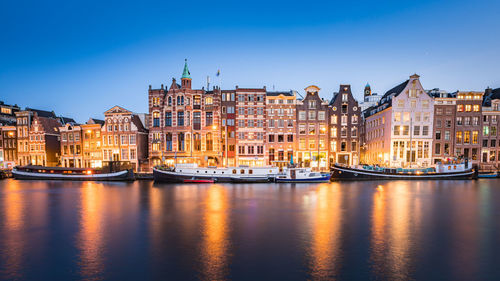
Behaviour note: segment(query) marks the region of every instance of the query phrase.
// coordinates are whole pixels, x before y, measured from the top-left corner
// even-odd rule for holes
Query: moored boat
[[[478,178],[498,178],[500,177],[500,173],[498,172],[481,172],[478,174]]]
[[[332,180],[439,180],[462,179],[474,179],[478,177],[478,173],[477,168],[473,168],[471,164],[467,162],[461,163],[439,164],[434,168],[412,169],[395,168],[373,167],[369,166],[351,167],[336,164],[331,168]]]
[[[331,175],[328,173],[312,172],[310,168],[286,168],[284,171],[276,176],[275,181],[279,183],[312,183],[325,182],[329,182]]]
[[[134,174],[132,170],[124,170],[113,172],[105,172],[101,170],[95,169],[75,168],[53,167],[37,166],[30,165],[26,166],[17,166],[12,170],[12,174],[15,179],[26,180],[61,180],[84,181],[126,181],[135,180]]]
[[[189,163],[187,164],[178,164],[172,168],[161,167],[159,166],[153,168],[153,177],[156,182],[183,183],[187,180],[205,180],[224,183],[264,183],[273,181],[276,174],[278,174],[278,167],[250,167],[246,166],[222,168],[212,167],[199,167],[194,163]]]

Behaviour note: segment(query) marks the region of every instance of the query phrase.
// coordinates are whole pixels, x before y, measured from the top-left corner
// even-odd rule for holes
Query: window
[[[342,127],[341,130],[341,137],[347,137],[347,128],[346,127]]]
[[[357,137],[357,128],[353,127],[352,129],[351,127],[351,137]]]
[[[353,141],[352,143],[351,141],[351,151],[357,151],[357,142]]]
[[[309,135],[314,135],[316,134],[315,125],[313,124],[309,124],[308,128],[309,132]]]
[[[427,136],[429,133],[429,126],[423,126],[422,129],[422,134],[423,136]]]
[[[198,133],[194,133],[193,136],[193,140],[194,150],[196,151],[200,151],[201,149],[201,135]]]
[[[342,115],[341,118],[341,124],[343,125],[347,125],[347,115]]]
[[[172,151],[172,135],[171,133],[167,133],[166,136],[166,151]]]
[[[401,126],[397,125],[395,126],[394,127],[394,134],[395,136],[399,136],[400,134]]]
[[[279,137],[277,138],[278,142],[284,142],[284,135],[281,134],[277,136]]]
[[[395,112],[394,115],[394,121],[396,122],[400,122],[401,120],[401,112]]]
[[[446,130],[448,131],[445,131],[444,140],[450,140],[450,131]]]
[[[483,126],[483,136],[488,136],[489,134],[489,128],[491,127],[487,126]]]
[[[408,112],[404,112],[403,115],[403,122],[409,122],[410,120],[410,113]]]
[[[305,139],[299,139],[299,149],[301,150],[305,150],[306,148],[306,144]]]
[[[177,137],[177,150],[180,151],[184,151],[185,149],[185,137],[184,133],[179,133]]]
[[[473,116],[473,124],[474,126],[478,126],[479,124],[479,117],[475,116],[474,118]]]
[[[309,108],[311,109],[315,109],[316,107],[316,101],[312,100],[310,100],[308,104],[309,104]]]
[[[206,125],[204,126],[212,126],[213,122],[213,113],[211,112],[207,112],[205,113],[206,119]]]
[[[429,107],[429,101],[428,100],[424,100],[423,102],[422,100],[422,108],[424,109],[428,109]]]
[[[308,111],[308,119],[311,120],[315,120],[316,118],[316,112],[314,111]]]
[[[318,114],[318,120],[325,120],[325,112],[323,111],[319,111]]]
[[[480,109],[479,105],[473,105],[473,111],[475,112],[479,112],[480,110]]]
[[[449,119],[447,120],[445,120],[445,127],[447,128],[451,128],[452,121]]]
[[[470,142],[470,131],[464,131],[464,138],[463,142],[466,144],[469,144]]]
[[[441,108],[436,108],[436,115],[442,115],[443,113],[443,109]]]
[[[345,141],[342,141],[341,144],[341,151],[346,151],[347,149],[346,145],[347,147],[347,145]]]
[[[348,100],[348,94],[344,94],[346,93],[342,94],[342,102],[347,102]]]
[[[177,114],[177,126],[184,126],[184,113],[183,111],[179,111]]]
[[[294,135],[291,134],[287,135],[287,142],[293,143],[293,136]]]
[[[193,115],[193,129],[196,130],[200,130],[201,128],[201,112],[194,112]],[[199,138],[199,135],[198,136]]]
[[[413,132],[415,136],[419,136],[420,134],[420,126],[414,126],[414,130]]]
[[[306,125],[304,124],[300,124],[299,127],[299,134],[301,135],[305,135],[306,133]]]
[[[332,127],[330,132],[332,133],[330,133],[331,137],[332,137],[336,138],[337,136],[337,129],[336,127]]]
[[[351,123],[353,124],[357,124],[358,122],[358,116],[357,115],[353,115],[352,118]]]
[[[128,150],[126,149],[122,149],[121,152],[121,160],[128,160]]]
[[[205,104],[208,105],[212,105],[213,103],[213,98],[211,97],[206,97],[205,100]]]
[[[345,104],[344,103],[341,107],[341,113],[343,114],[347,114],[348,112],[348,106]]]
[[[409,134],[409,127],[410,126],[406,125],[404,126],[403,127],[403,135],[406,136]]]
[[[478,131],[473,131],[472,134],[472,144],[478,144]]]
[[[274,142],[274,138],[275,140],[274,135],[275,134],[270,134],[268,135],[269,141],[270,143]]]
[[[465,119],[463,120],[465,120],[464,124],[467,126],[468,125],[470,125],[470,117],[465,117]]]
[[[459,104],[461,105],[457,105],[457,112],[463,112],[463,105]]]
[[[206,136],[206,151],[213,151],[213,140],[212,133],[207,133]]]
[[[338,116],[336,115],[332,115],[331,118],[331,124],[337,124],[338,120]]]
[[[438,154],[442,154],[441,153],[440,149],[441,147],[440,143],[436,143],[435,146],[435,154],[440,155]]]
[[[172,125],[172,112],[166,112],[165,115],[165,126],[167,127],[171,127]]]
[[[465,105],[465,110],[466,112],[470,112],[472,107],[470,104],[466,104],[468,105]]]
[[[457,131],[456,134],[456,143],[460,144],[461,142],[462,144],[462,133],[461,131]]]

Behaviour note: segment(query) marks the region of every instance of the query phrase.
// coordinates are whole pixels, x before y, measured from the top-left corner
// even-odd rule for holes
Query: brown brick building
[[[135,171],[144,171],[148,170],[148,132],[142,123],[138,115],[119,106],[115,106],[104,113],[105,119],[105,125],[101,128],[102,142],[103,166],[106,162],[113,161],[119,161],[125,164],[130,163]]]
[[[162,164],[171,166],[177,163],[197,163],[201,165],[222,165],[221,140],[221,94],[220,89],[216,88],[212,91],[199,90],[192,89],[190,75],[186,61],[181,81],[181,85],[177,84],[174,78],[169,89],[164,89],[162,84],[161,89],[149,89],[149,111],[150,115],[149,138],[149,157],[151,166]]]
[[[51,166],[59,166],[60,146],[60,135],[59,128],[61,124],[58,119],[46,117],[41,117],[35,114],[29,132],[29,150],[30,160],[32,165]]]
[[[281,167],[285,167],[291,162],[295,148],[296,132],[296,91],[286,91],[284,92],[267,92],[266,97],[267,120],[266,121],[267,145],[267,151],[268,165]]]
[[[469,91],[465,92],[461,91],[457,93],[456,106],[455,140],[455,157],[461,157],[470,159],[473,164],[479,164],[482,139],[482,110],[483,92],[473,92]]]
[[[305,88],[306,96],[303,100],[297,100],[296,112],[297,128],[297,138],[298,142],[297,146],[296,159],[298,165],[302,167],[311,167],[318,170],[318,161],[320,170],[328,170],[328,152],[329,150],[327,145],[328,141],[328,122],[327,118],[329,109],[328,102],[319,97],[319,87],[313,85]]]
[[[340,85],[339,92],[334,94],[329,106],[329,157],[330,159],[329,164],[330,166],[336,163],[340,163],[348,165],[355,165],[359,164],[360,158],[360,136],[361,113],[357,102],[354,98],[352,94],[350,85]]]
[[[236,97],[236,134],[237,140],[236,165],[246,165],[256,167],[267,165],[268,160],[265,154],[266,146],[266,133],[265,129],[266,115],[266,88],[240,88],[237,86],[235,91]]]
[[[75,167],[79,168],[83,167],[82,138],[81,140],[82,131],[81,127],[78,125],[67,124],[59,128],[61,139],[60,137],[61,165],[64,167]]]
[[[0,131],[2,142],[3,156],[3,160],[0,161],[0,168],[9,168],[7,169],[13,168],[16,164],[17,160],[17,131],[15,126],[0,126]]]
[[[224,166],[236,166],[236,144],[237,146],[236,137],[236,91],[232,90],[222,90],[221,103],[222,127],[222,146],[223,162],[222,160]]]
[[[456,102],[457,102],[456,93],[438,93],[433,94],[435,103],[434,104],[434,113],[433,136],[434,149],[433,150],[432,162],[435,164],[439,162],[445,162],[454,158],[455,154],[455,146]]]

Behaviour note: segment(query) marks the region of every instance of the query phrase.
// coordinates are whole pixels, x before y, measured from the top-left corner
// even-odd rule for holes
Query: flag
[[[216,74],[217,77],[220,76],[220,69],[219,69]]]

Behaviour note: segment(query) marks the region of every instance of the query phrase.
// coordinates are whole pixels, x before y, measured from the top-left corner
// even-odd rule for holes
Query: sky
[[[383,93],[415,73],[419,74],[425,89],[439,88],[450,91],[461,90],[483,90],[487,87],[500,88],[500,23],[499,19],[500,1],[447,1],[383,1],[356,0],[352,1],[174,1],[38,1],[0,1],[0,100],[10,104],[54,111],[58,114],[75,118],[79,122],[84,122],[90,117],[103,119],[103,112],[117,105],[136,112],[147,112],[147,87],[159,88],[161,84],[170,85],[172,78],[180,79],[186,58],[191,72],[193,88],[206,87],[206,77],[211,76],[212,83],[220,84],[224,90],[239,87],[266,87],[270,90],[296,90],[302,94],[308,85],[318,85],[322,98],[330,98],[341,84],[351,84],[354,96],[360,100],[365,83],[370,83],[374,92]],[[219,68],[221,72],[220,80],[214,76]]]

